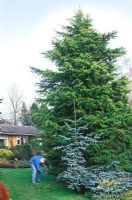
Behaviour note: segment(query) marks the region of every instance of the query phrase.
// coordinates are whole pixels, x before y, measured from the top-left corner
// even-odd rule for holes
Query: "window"
[[[20,145],[21,143],[21,138],[19,136],[17,139],[17,145]]]
[[[4,139],[0,139],[0,143],[3,144],[4,144]]]
[[[24,144],[24,138],[22,136],[21,140],[21,144]]]

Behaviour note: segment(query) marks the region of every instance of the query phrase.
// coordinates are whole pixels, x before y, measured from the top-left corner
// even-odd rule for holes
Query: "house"
[[[4,146],[12,147],[25,143],[27,140],[32,138],[40,134],[37,133],[39,133],[37,129],[33,127],[29,126],[10,125],[4,124],[0,124],[0,142],[2,142],[6,145]]]

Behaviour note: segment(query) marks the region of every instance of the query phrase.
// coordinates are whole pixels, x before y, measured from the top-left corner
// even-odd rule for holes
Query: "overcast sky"
[[[35,87],[34,85],[37,80],[35,76],[30,72],[29,66],[38,67],[42,69],[50,68],[54,68],[40,53],[47,50],[51,48],[51,40],[55,35],[55,30],[59,29],[61,25],[68,23],[67,20],[73,16],[75,11],[80,7],[86,15],[88,13],[93,20],[93,24],[96,29],[102,32],[106,32],[116,30],[118,31],[118,36],[114,42],[113,45],[117,47],[122,46],[126,48],[128,56],[132,59],[132,46],[131,42],[132,32],[132,0],[61,0],[0,0],[0,94],[3,98],[3,106],[6,101],[9,88],[12,84],[16,84],[19,89],[22,93],[24,97],[25,101],[28,105],[32,102],[35,95]]]

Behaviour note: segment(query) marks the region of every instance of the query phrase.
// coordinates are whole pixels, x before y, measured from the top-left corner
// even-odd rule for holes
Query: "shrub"
[[[2,158],[0,161],[0,167],[3,168],[26,168],[30,167],[29,162],[25,160],[19,160],[16,158],[13,160],[9,160],[6,158]]]
[[[0,149],[3,148],[1,149],[6,148],[5,144],[4,143],[0,141]]]
[[[132,183],[131,181],[132,177],[132,173],[127,172],[123,171],[116,171],[116,169],[112,169],[113,166],[115,168],[117,164],[117,162],[115,162],[110,165],[106,165],[101,167],[89,168],[88,167],[88,172],[86,177],[81,183],[84,187],[84,188],[93,192],[97,194],[98,193],[105,193],[115,195],[122,193],[124,191],[126,191],[132,189]]]
[[[9,160],[5,157],[3,158],[1,158],[0,163],[1,166],[5,165],[9,165]]]
[[[122,193],[119,195],[114,196],[110,194],[105,194],[103,193],[99,195],[95,195],[94,194],[93,199],[98,200],[132,200],[132,190],[129,190],[129,191]]]
[[[18,167],[21,168],[26,168],[30,167],[29,162],[25,160],[20,160],[18,164]]]
[[[20,146],[20,156],[22,160],[29,160],[32,156],[32,146],[28,143],[26,143]]]
[[[9,200],[9,195],[8,191],[6,187],[3,183],[0,183],[0,200]]]
[[[5,149],[0,149],[0,158],[7,157],[5,158],[9,158],[13,157],[13,154],[11,150]]]
[[[32,157],[32,148],[31,144],[27,143],[20,145],[18,145],[12,148],[12,151],[14,155],[14,158],[16,158],[20,160],[29,160],[30,157]]]

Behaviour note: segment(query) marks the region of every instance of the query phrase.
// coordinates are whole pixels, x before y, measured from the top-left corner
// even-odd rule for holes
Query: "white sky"
[[[26,103],[28,106],[32,103],[35,96],[35,84],[37,80],[35,76],[30,72],[29,66],[39,67],[40,69],[53,68],[55,67],[39,53],[47,50],[51,48],[51,39],[56,35],[54,30],[58,30],[60,26],[66,24],[68,19],[72,17],[74,13],[80,6],[84,13],[89,14],[93,20],[93,24],[96,29],[102,32],[106,32],[116,30],[118,31],[118,36],[113,43],[116,47],[121,46],[125,47],[128,53],[128,55],[132,60],[132,46],[131,42],[132,32],[132,11],[131,13],[132,5],[132,0],[112,0],[110,1],[104,0],[47,0],[47,1],[41,0],[0,0],[0,97],[3,96],[3,107],[7,100],[7,96],[9,88],[12,84],[16,84],[19,89],[23,95]]]

